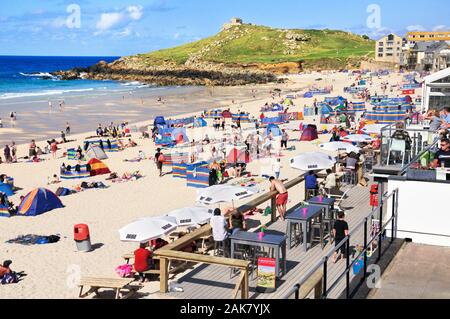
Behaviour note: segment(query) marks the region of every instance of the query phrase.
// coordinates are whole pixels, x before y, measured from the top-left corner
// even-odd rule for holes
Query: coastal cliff
[[[52,73],[64,80],[84,78],[99,80],[139,81],[144,83],[164,86],[173,85],[199,85],[226,86],[267,83],[279,81],[277,75],[302,72],[308,70],[320,70],[358,68],[362,61],[368,60],[373,54],[374,42],[364,37],[343,31],[327,30],[286,30],[246,24],[228,26],[215,36],[173,48],[122,58],[109,64],[102,62],[88,68],[78,68],[71,70]]]

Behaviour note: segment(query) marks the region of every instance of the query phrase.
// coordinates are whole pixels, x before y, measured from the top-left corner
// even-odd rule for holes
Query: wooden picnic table
[[[81,278],[79,285],[80,289],[79,296],[81,298],[85,298],[93,293],[98,297],[98,289],[110,289],[115,291],[115,299],[126,299],[132,296],[140,287],[138,286],[129,286],[134,282],[134,278],[112,278],[90,277]],[[85,286],[90,287],[90,289],[86,293],[82,293]],[[123,293],[123,290],[127,290],[126,294]]]

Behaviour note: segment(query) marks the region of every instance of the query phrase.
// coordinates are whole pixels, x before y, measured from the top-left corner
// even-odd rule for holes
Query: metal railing
[[[377,262],[381,259],[382,253],[382,246],[385,232],[390,224],[392,224],[390,242],[392,243],[396,239],[397,233],[398,205],[398,196],[399,190],[397,189],[388,195],[385,195],[379,205],[368,214],[363,221],[359,223],[341,243],[334,248],[303,276],[299,282],[294,286],[284,295],[283,299],[290,299],[293,295],[295,299],[299,299],[299,293],[302,286],[315,273],[321,268],[323,268],[323,285],[321,298],[327,298],[329,294],[341,281],[345,276],[346,280],[346,297],[349,298],[351,294],[350,289],[350,273],[356,262],[363,258],[364,266],[363,280],[366,280],[368,273],[367,269],[368,257],[368,252],[375,240],[377,240],[377,252],[378,250]],[[345,269],[330,285],[328,277],[328,260],[337,252],[341,249],[346,244],[346,254],[347,256]],[[364,245],[362,251],[350,263],[350,245],[352,236],[363,227],[364,231]],[[370,240],[368,240],[369,231],[368,224],[377,213],[379,217],[380,226],[378,231],[372,235]],[[383,225],[383,210],[385,206],[392,197],[392,209],[391,216]]]
[[[406,151],[410,153],[410,157],[406,157],[405,162],[402,166],[408,165],[410,164],[422,156],[425,152],[430,150],[437,143],[437,139],[431,140],[431,148],[428,143],[430,134],[432,135],[438,133],[426,129],[422,129],[407,127],[405,130],[409,135],[412,141],[410,150]],[[390,124],[392,125],[388,125],[381,130],[381,166],[387,166],[391,165],[387,161],[390,150],[390,147],[395,130],[395,124]],[[403,166],[401,170],[404,174],[405,169]]]

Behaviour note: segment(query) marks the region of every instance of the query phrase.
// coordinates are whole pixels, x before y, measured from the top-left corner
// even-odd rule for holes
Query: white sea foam
[[[27,97],[46,96],[57,95],[61,95],[66,93],[83,92],[94,91],[94,88],[88,88],[86,89],[82,89],[60,90],[49,90],[38,92],[33,92],[11,93],[5,93],[0,95],[0,99],[10,99]]]
[[[20,75],[27,77],[49,77],[54,78],[54,76],[49,73],[45,72],[32,73],[30,74],[20,72]]]

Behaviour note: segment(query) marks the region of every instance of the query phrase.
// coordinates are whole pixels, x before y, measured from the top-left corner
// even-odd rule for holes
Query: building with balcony
[[[440,42],[420,42],[416,43],[413,47],[405,50],[403,55],[405,61],[404,68],[410,70],[423,71],[436,72],[441,70],[447,68],[449,63],[450,63],[449,46],[444,40]]]
[[[450,41],[450,31],[439,31],[437,32],[411,32],[407,33],[406,38],[407,42],[413,44],[418,42],[422,42],[443,41]]]
[[[376,42],[376,50],[375,61],[380,62],[385,62],[394,64],[400,66],[402,63],[403,56],[402,55],[403,39],[395,34],[389,34]]]

